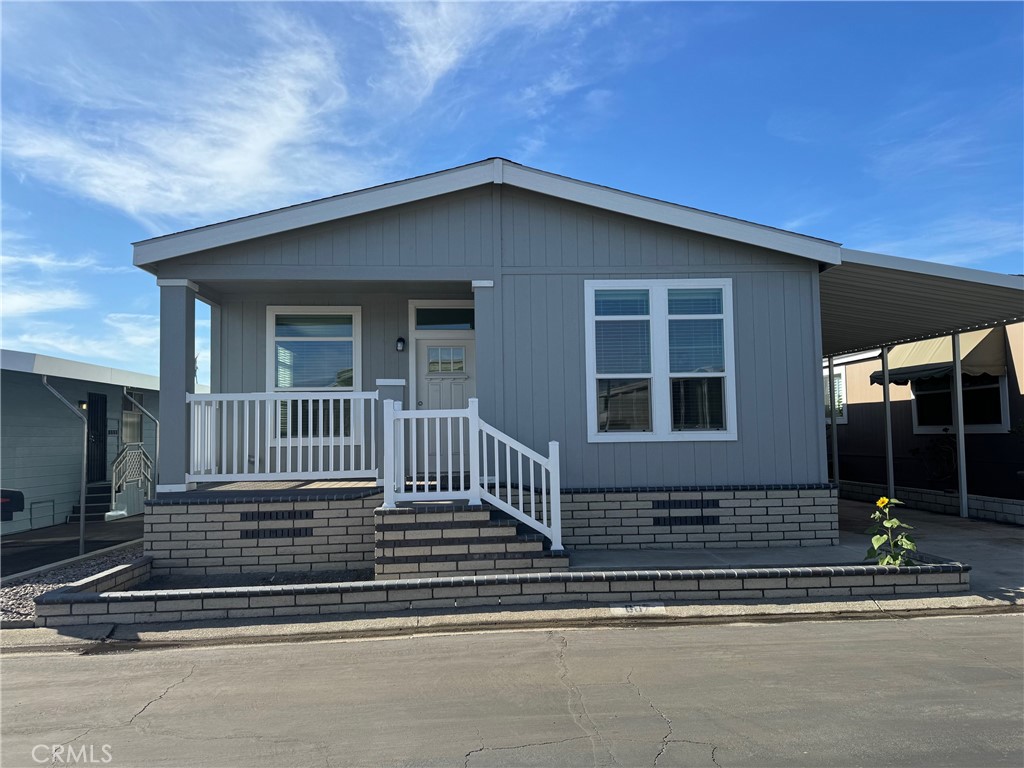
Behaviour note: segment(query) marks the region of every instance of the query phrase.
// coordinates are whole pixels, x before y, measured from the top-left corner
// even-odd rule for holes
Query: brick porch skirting
[[[835,544],[838,538],[838,491],[830,484],[809,485],[727,486],[656,488],[566,489],[562,494],[563,544],[570,549],[664,549],[749,548],[787,546],[822,546]]]

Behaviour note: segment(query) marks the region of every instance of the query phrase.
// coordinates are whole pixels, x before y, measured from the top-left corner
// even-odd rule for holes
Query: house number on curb
[[[625,616],[655,614],[666,614],[665,604],[656,602],[645,602],[643,603],[637,603],[611,606],[611,614],[614,616]]]

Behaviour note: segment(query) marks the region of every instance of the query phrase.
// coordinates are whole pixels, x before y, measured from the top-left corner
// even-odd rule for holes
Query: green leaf
[[[887,519],[882,523],[885,528],[891,529],[896,527],[900,525],[899,521],[895,519]]]
[[[910,551],[917,551],[917,546],[913,541],[908,538],[900,544],[907,550]]]
[[[877,535],[872,537],[871,542],[871,546],[876,550],[880,548],[887,540],[887,536],[883,535]]]

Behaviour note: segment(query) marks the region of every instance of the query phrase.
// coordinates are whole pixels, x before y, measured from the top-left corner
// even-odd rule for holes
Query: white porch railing
[[[191,424],[190,470],[186,482],[335,478],[377,478],[376,433],[376,412],[377,392],[289,392],[284,393],[216,394],[188,394]]]
[[[456,410],[402,410],[399,402],[384,400],[384,505],[393,509],[398,501],[429,501],[465,497],[472,505],[486,501],[548,537],[554,550],[561,550],[560,484],[558,442],[549,442],[549,457],[544,457],[479,419],[477,399],[469,399],[469,408]]]

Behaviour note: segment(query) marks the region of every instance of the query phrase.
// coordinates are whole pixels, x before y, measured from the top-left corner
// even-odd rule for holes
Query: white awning
[[[1024,277],[999,274],[865,252],[842,249],[842,263],[821,273],[822,356],[828,356],[849,353],[999,326],[1024,319]]]
[[[952,344],[947,336],[898,346],[889,353],[890,382],[901,385],[917,380],[947,376],[953,372]],[[997,328],[961,334],[961,368],[963,374],[974,376],[985,374],[993,376],[1006,375],[1006,335],[1004,329]],[[871,383],[883,384],[883,373],[880,369],[871,374]]]

